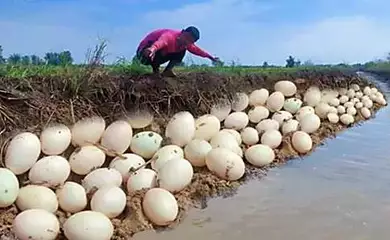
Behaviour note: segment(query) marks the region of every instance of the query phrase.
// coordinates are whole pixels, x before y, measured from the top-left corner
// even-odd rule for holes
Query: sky
[[[7,56],[12,53],[44,55],[45,52],[70,50],[76,62],[84,62],[87,49],[93,47],[102,39],[107,40],[107,61],[114,61],[121,57],[131,59],[134,55],[139,42],[147,33],[158,28],[182,29],[190,25],[198,27],[200,31],[200,38],[197,45],[223,61],[249,65],[259,65],[266,61],[270,64],[283,65],[290,54],[303,62],[309,60],[315,63],[353,63],[369,61],[385,57],[390,50],[390,1],[386,0],[276,0],[270,1],[248,0],[93,0],[0,0],[0,44],[4,50],[3,54]],[[185,60],[197,63],[206,63],[210,61],[188,53]]]

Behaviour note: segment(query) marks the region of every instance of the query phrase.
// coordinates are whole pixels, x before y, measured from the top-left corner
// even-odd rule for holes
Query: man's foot
[[[162,74],[163,76],[168,77],[177,77],[177,75],[170,69],[168,70],[164,70]]]

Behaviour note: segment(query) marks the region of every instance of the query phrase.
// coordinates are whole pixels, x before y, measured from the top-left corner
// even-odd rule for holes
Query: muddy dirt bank
[[[19,131],[24,130],[39,133],[43,127],[52,122],[58,122],[70,125],[85,116],[98,115],[104,117],[107,122],[111,122],[126,115],[133,110],[139,108],[149,108],[155,113],[156,123],[148,128],[161,133],[164,125],[174,113],[185,110],[190,112],[196,117],[209,112],[211,106],[221,98],[231,98],[237,92],[249,92],[263,87],[273,91],[273,86],[277,80],[292,80],[298,88],[299,96],[310,86],[316,85],[323,88],[348,87],[352,82],[363,86],[368,85],[365,81],[352,74],[347,74],[340,72],[299,72],[293,75],[269,77],[258,75],[235,76],[205,73],[189,73],[180,75],[176,78],[159,79],[146,76],[109,76],[103,73],[94,74],[84,81],[78,82],[73,79],[58,78],[0,79],[0,117],[1,147],[6,142],[8,138]],[[266,174],[266,168],[256,168],[247,164],[245,175],[240,181],[232,182],[222,180],[205,169],[195,169],[194,177],[191,184],[175,196],[179,204],[179,215],[176,221],[168,227],[173,227],[185,217],[186,210],[193,207],[203,208],[207,206],[207,199],[212,196],[233,194],[239,185],[254,177],[260,178]],[[141,208],[142,196],[147,191],[139,191],[128,196],[126,211],[118,218],[112,221],[115,226],[115,239],[125,239],[137,232],[155,228],[144,215]],[[300,156],[291,146],[291,134],[283,137],[283,142],[279,148],[275,150],[276,160],[270,167],[274,167],[290,159]],[[314,146],[320,144],[327,138],[333,136],[345,127],[340,123],[335,125],[324,120],[319,130],[311,135]],[[10,229],[11,224],[17,213],[17,208],[14,206],[0,211],[0,228],[2,239],[13,239]],[[62,223],[68,216],[60,210],[56,212]],[[357,114],[356,121],[363,120],[361,116]],[[25,181],[27,176],[21,176],[21,182]],[[71,176],[70,179],[76,180],[78,176]],[[373,109],[378,109],[380,105],[375,105]],[[73,96],[77,90],[79,95]]]

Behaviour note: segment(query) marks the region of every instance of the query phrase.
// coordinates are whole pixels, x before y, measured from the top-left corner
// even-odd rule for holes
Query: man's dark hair
[[[196,42],[200,37],[200,33],[199,30],[195,27],[194,26],[190,26],[188,27],[182,31],[190,33]]]

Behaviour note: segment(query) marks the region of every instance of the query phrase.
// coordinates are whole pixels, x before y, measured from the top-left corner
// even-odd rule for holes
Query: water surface
[[[262,181],[253,181],[240,187],[237,195],[226,199],[216,198],[209,201],[206,209],[200,210],[196,209],[192,210],[184,221],[176,229],[162,233],[144,232],[135,235],[133,239],[140,240],[170,240],[174,239],[193,240],[203,239],[222,240],[235,240],[239,239],[252,240],[262,239],[273,240],[291,239],[314,240],[336,239],[345,240],[361,240],[366,239],[385,240],[390,239],[390,107],[385,107],[378,112],[375,118],[356,127],[339,134],[336,138],[327,140],[325,145],[318,147],[316,151],[302,161],[298,160],[292,161],[280,168],[272,169]],[[390,97],[390,89],[385,83],[378,83],[386,94]]]

